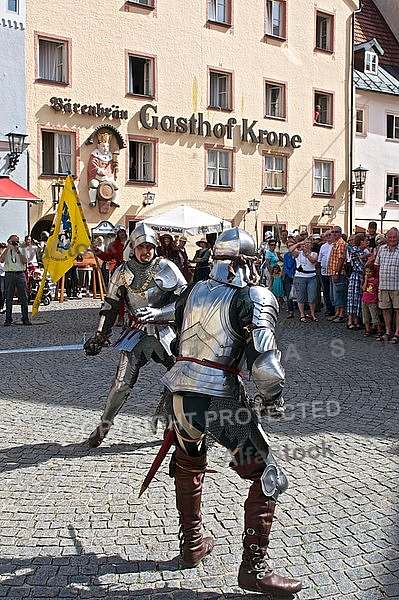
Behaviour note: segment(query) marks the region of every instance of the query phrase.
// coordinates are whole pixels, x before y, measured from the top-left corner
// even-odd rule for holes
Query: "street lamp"
[[[148,191],[144,193],[143,194],[143,199],[142,203],[144,207],[148,206],[153,204],[155,199],[155,193]]]
[[[59,202],[62,191],[64,187],[64,181],[60,179],[57,179],[52,182],[51,186],[52,200],[52,205],[54,211],[56,209]]]
[[[324,206],[323,207],[321,215],[322,217],[325,216],[331,216],[333,212],[334,208],[332,205],[328,204]]]
[[[383,222],[386,216],[387,212],[387,210],[384,210],[382,206],[379,214],[380,218],[380,228],[382,234],[383,232]]]
[[[361,163],[357,168],[353,169],[353,173],[355,178],[355,180],[352,184],[351,192],[353,194],[355,190],[362,190],[365,184],[368,169],[361,166]]]
[[[16,132],[9,132],[6,136],[8,139],[10,152],[9,153],[9,162],[8,171],[14,171],[19,161],[19,156],[23,153],[24,149],[25,139],[27,136],[27,134],[23,134]]]
[[[255,231],[256,245],[258,248],[258,212],[260,204],[260,200],[254,198],[254,199],[249,200],[249,207],[248,207],[244,216],[244,228],[245,230],[246,219],[246,215],[250,212],[254,212],[255,214],[255,228],[254,226]]]

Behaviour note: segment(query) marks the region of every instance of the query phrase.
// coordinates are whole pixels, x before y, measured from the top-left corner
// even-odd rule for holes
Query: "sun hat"
[[[178,239],[181,241],[187,242],[188,240],[188,238],[184,236],[182,236]]]
[[[195,245],[200,246],[201,243],[204,243],[208,245],[209,247],[209,244],[206,238],[201,238],[200,240],[195,243],[197,244]]]

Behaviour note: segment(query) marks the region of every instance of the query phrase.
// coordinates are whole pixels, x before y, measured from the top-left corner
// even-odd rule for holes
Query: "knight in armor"
[[[129,314],[130,326],[124,331],[113,347],[122,350],[116,374],[106,401],[106,405],[99,425],[89,437],[89,445],[94,448],[100,445],[112,426],[115,417],[127,399],[133,386],[137,381],[140,369],[151,359],[162,364],[168,369],[174,364],[174,358],[169,346],[175,337],[174,322],[175,300],[187,282],[178,267],[166,258],[154,257],[157,240],[155,232],[144,223],[139,223],[132,232],[125,250],[126,260],[113,272],[103,305],[100,310],[100,321],[97,333],[84,344],[85,355],[97,355],[103,346],[109,345],[109,336],[123,301]]]
[[[176,448],[171,460],[170,473],[175,482],[176,504],[180,519],[181,559],[186,567],[195,567],[214,548],[212,537],[204,537],[202,530],[201,497],[204,476],[207,466],[207,447],[210,441],[216,441],[231,451],[232,459],[230,465],[240,477],[252,482],[244,508],[245,512],[242,562],[238,574],[238,585],[245,590],[270,594],[270,598],[293,594],[301,589],[301,581],[276,574],[265,561],[276,500],[288,485],[286,477],[274,459],[260,421],[260,416],[271,409],[274,416],[283,410],[284,373],[275,339],[275,329],[278,313],[277,301],[268,289],[255,285],[256,277],[251,266],[256,258],[256,247],[252,236],[238,227],[222,232],[216,241],[213,251],[214,264],[209,279],[192,284],[183,291],[176,304],[177,348],[177,361],[162,379],[172,396],[170,409]],[[258,392],[254,400],[249,400],[242,383],[240,368],[245,360]]]

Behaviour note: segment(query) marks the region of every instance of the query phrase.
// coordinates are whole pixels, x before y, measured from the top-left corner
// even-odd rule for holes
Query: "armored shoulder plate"
[[[279,308],[277,300],[273,294],[266,288],[259,286],[250,286],[250,297],[253,303],[253,323],[259,327],[266,327],[270,328],[274,331],[278,316]]]
[[[117,290],[124,284],[121,278],[121,273],[123,269],[124,272],[129,284],[132,282],[133,276],[129,269],[125,269],[125,263],[122,263],[119,267],[118,266],[112,274],[108,288],[106,292],[106,296],[114,300],[118,300]]]
[[[160,261],[158,269],[154,277],[156,283],[162,290],[167,291],[180,290],[183,286],[188,285],[183,275],[177,266],[173,262],[163,257]]]

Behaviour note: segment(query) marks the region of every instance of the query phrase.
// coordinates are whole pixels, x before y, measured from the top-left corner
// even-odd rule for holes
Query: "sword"
[[[140,498],[141,496],[148,487],[160,466],[173,443],[174,439],[174,433],[173,428],[169,428],[166,436],[142,484],[140,490],[138,497]]]

